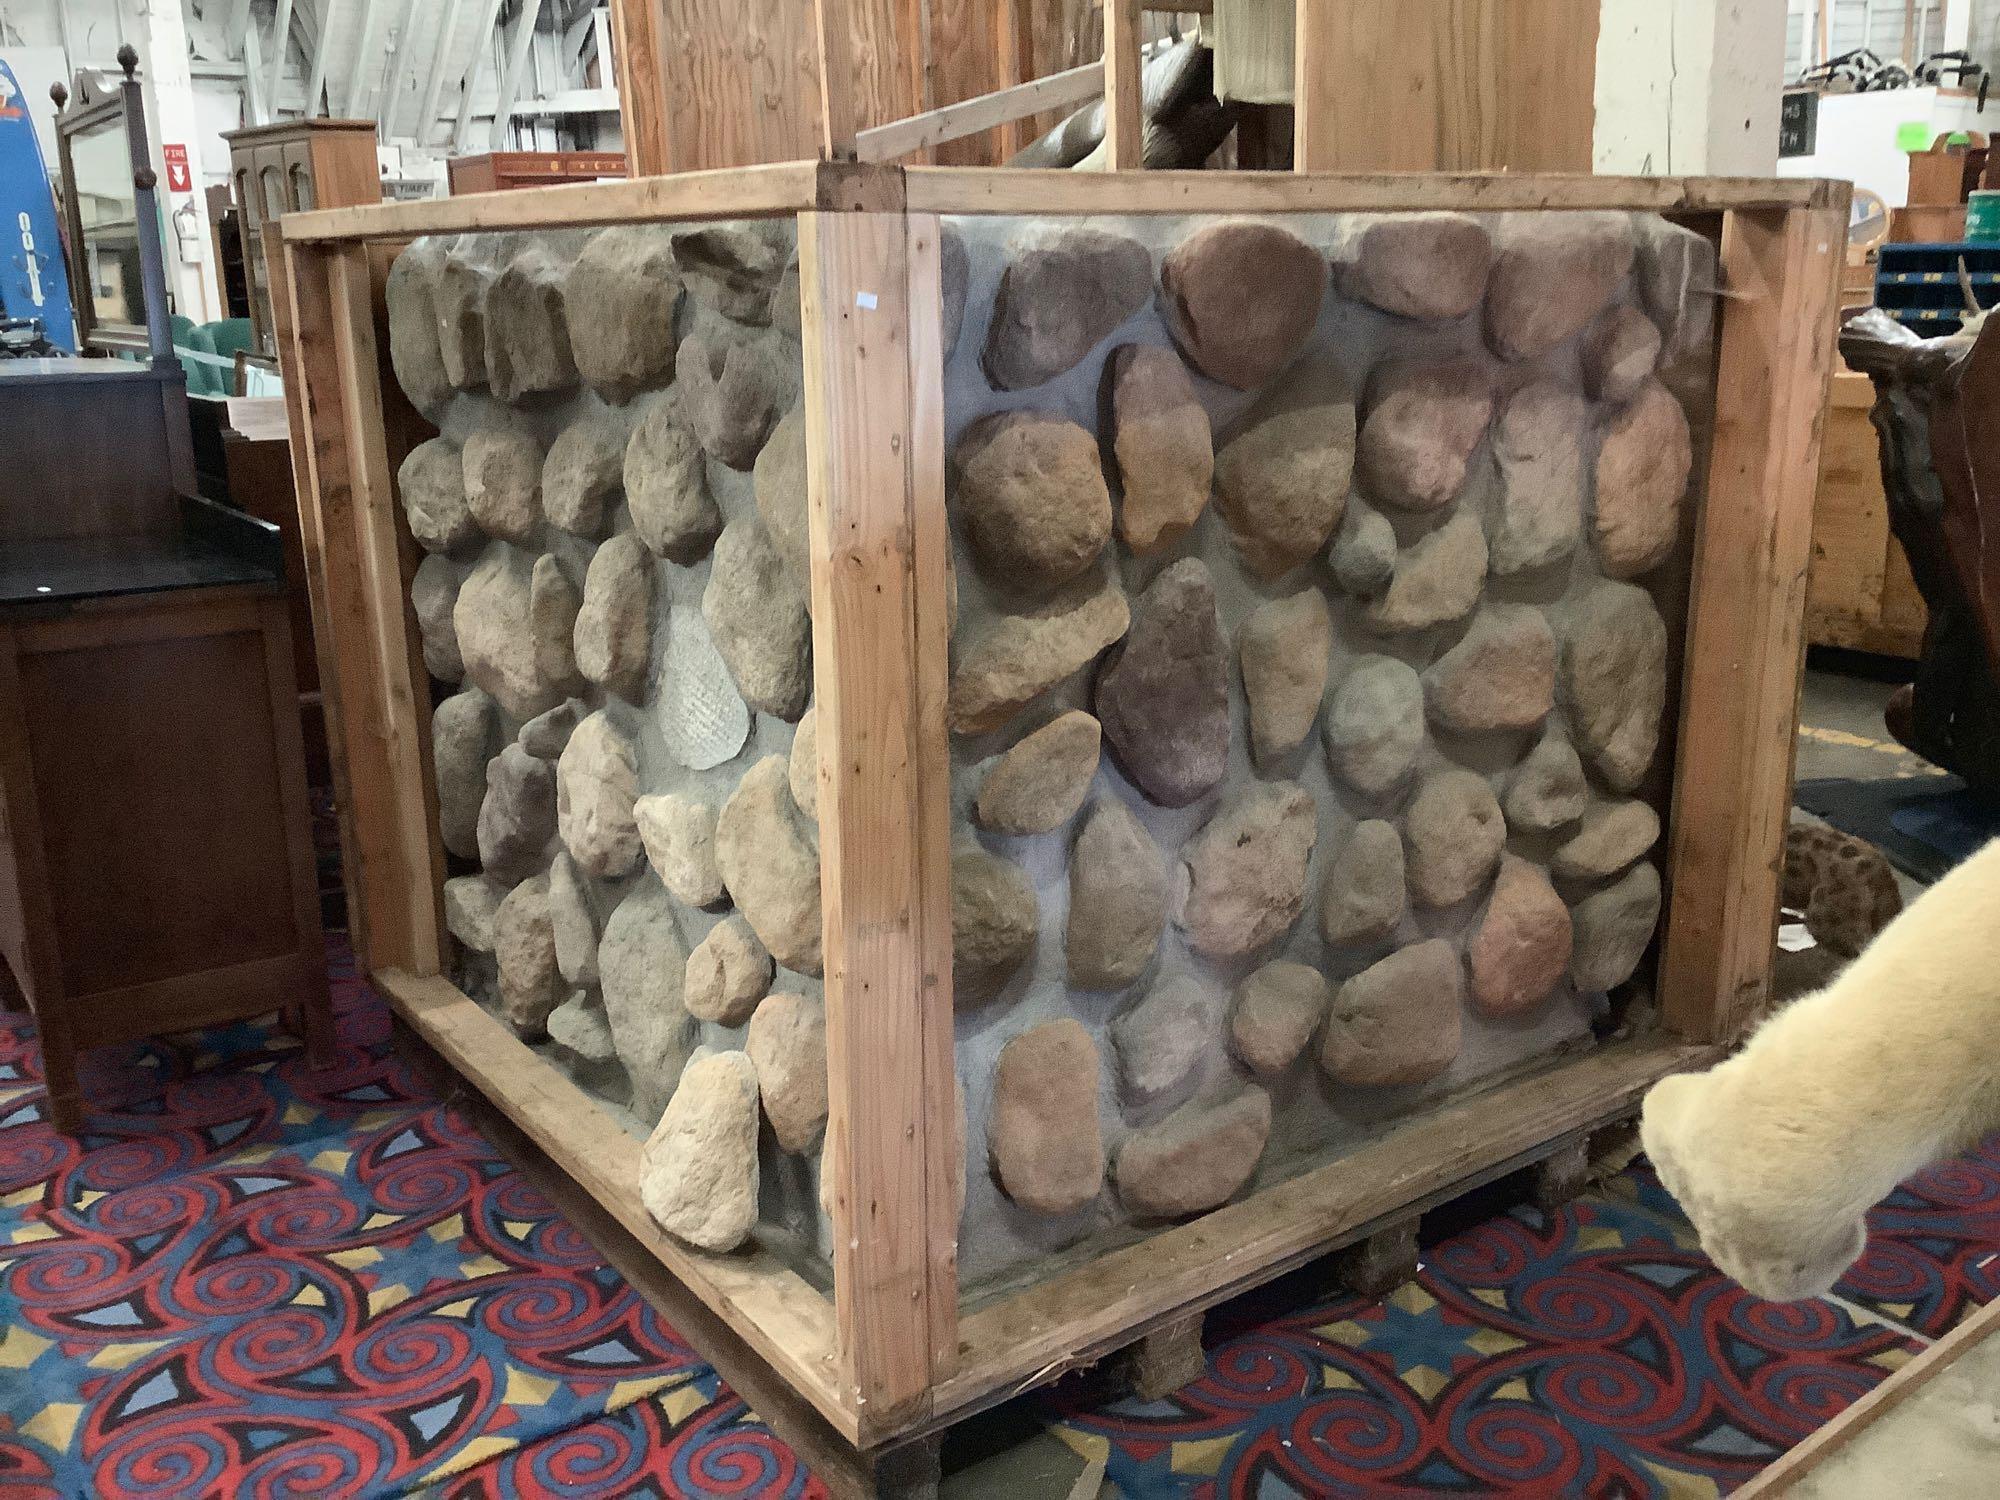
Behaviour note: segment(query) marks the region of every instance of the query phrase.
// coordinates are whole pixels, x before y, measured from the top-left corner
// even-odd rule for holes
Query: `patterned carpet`
[[[288,1037],[254,1025],[90,1055],[91,1134],[71,1143],[44,1124],[32,1025],[0,1017],[0,1497],[434,1496],[441,1500],[823,1497],[820,1484],[459,1115],[428,1096],[389,1049],[387,1007],[334,955],[343,1049],[338,1067],[315,1074]],[[1298,1279],[1213,1315],[1207,1375],[1162,1403],[1120,1399],[1099,1374],[1074,1377],[1016,1409],[1084,1457],[1107,1460],[1106,1496],[1142,1497],[1707,1496],[1727,1493],[2000,1289],[2000,1141],[1913,1179],[1875,1213],[1871,1252],[1829,1303],[1763,1304],[1718,1275],[1644,1165],[1554,1216],[1523,1207],[1431,1246],[1420,1279],[1382,1302],[1314,1301]],[[946,1493],[1032,1497],[1014,1486],[969,1488],[963,1475]]]

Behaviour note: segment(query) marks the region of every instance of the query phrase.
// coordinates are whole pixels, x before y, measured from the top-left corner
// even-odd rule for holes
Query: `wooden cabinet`
[[[1890,528],[1876,433],[1868,415],[1875,399],[1869,377],[1845,368],[1835,373],[1823,439],[1813,518],[1812,557],[1807,600],[1807,633],[1810,643],[1915,659],[1920,655],[1927,612],[1902,549]]]
[[[310,119],[248,128],[225,134],[231,150],[231,192],[239,210],[253,334],[257,349],[267,354],[276,354],[264,244],[265,230],[285,213],[380,201],[380,179],[375,153],[377,125],[369,120]]]
[[[590,181],[606,178],[624,178],[627,174],[626,158],[620,153],[584,152],[496,152],[479,156],[455,158],[447,162],[450,194],[456,196],[483,192]]]

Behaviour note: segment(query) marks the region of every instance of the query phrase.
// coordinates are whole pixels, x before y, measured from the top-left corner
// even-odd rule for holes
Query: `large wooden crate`
[[[401,1016],[554,1162],[587,1226],[615,1241],[618,1260],[809,1457],[879,1456],[1565,1144],[1624,1114],[1659,1076],[1712,1059],[1757,1012],[1766,992],[1791,773],[1816,457],[1824,413],[1846,212],[1842,185],[1747,180],[1022,172],[800,164],[291,215],[274,268],[354,924],[360,960]],[[1012,1294],[961,1299],[953,1189],[954,1114],[945,423],[940,351],[941,215],[1271,217],[1440,209],[1492,212],[1654,211],[1706,233],[1717,244],[1721,282],[1705,481],[1699,480],[1671,755],[1664,932],[1652,981],[1659,1026],[1507,1073],[1409,1116],[1349,1153],[1194,1219],[1079,1256]],[[659,1230],[639,1201],[639,1141],[450,980],[426,676],[407,589],[419,558],[394,491],[398,461],[426,431],[389,379],[383,281],[400,245],[434,234],[751,218],[795,219],[802,293],[830,1097],[831,1296],[766,1248],[703,1255]]]

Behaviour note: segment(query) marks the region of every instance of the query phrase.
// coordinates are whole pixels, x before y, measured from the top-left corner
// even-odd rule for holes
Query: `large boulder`
[[[819,1140],[829,1113],[826,1018],[820,1002],[789,991],[770,994],[751,1017],[744,1047],[756,1069],[763,1109],[780,1149],[791,1152],[808,1152]]]
[[[599,930],[590,883],[565,851],[556,855],[548,874],[548,906],[554,941],[557,967],[567,986],[590,989],[598,984],[597,950]]]
[[[619,904],[605,923],[598,947],[599,972],[606,1013],[618,1054],[631,1082],[633,1111],[642,1119],[656,1119],[673,1093],[695,1044],[696,1028],[682,1001],[687,952],[677,926],[672,901],[660,885],[642,879]]]
[[[1642,311],[1626,303],[1609,308],[1590,332],[1583,347],[1583,373],[1585,388],[1593,398],[1616,406],[1625,403],[1650,381],[1659,360],[1662,344],[1660,331]]]
[[[1560,561],[1570,555],[1583,531],[1583,439],[1591,408],[1575,392],[1553,380],[1537,380],[1510,395],[1493,430],[1493,456],[1500,464],[1500,500],[1489,545],[1493,571],[1503,577]]]
[[[1037,697],[1074,675],[1125,634],[1130,623],[1129,603],[1115,580],[1086,580],[1025,614],[1000,616],[981,637],[958,649],[949,691],[948,714],[952,731],[962,735],[984,733],[1004,725]]]
[[[1215,456],[1217,507],[1245,566],[1259,578],[1272,579],[1306,562],[1326,546],[1341,520],[1355,463],[1356,437],[1354,401],[1345,376],[1332,360],[1312,356],[1287,372],[1284,379],[1272,385],[1237,423]]]
[[[1580,753],[1614,791],[1634,791],[1651,766],[1656,753],[1665,706],[1667,641],[1665,623],[1646,591],[1628,584],[1601,580],[1568,606],[1561,621],[1561,690]]]
[[[485,299],[494,274],[491,268],[464,254],[462,248],[473,241],[461,238],[438,267],[432,287],[433,304],[437,314],[440,357],[447,379],[459,390],[483,389],[487,382],[485,326]]]
[[[1164,923],[1167,891],[1167,869],[1157,844],[1128,808],[1114,799],[1105,798],[1094,807],[1078,837],[1070,866],[1070,896],[1066,941],[1068,983],[1089,990],[1119,990],[1137,980],[1151,964]]]
[[[557,760],[573,734],[580,717],[576,702],[566,701],[523,724],[517,739],[521,747],[540,760],[551,761]]]
[[[715,851],[715,813],[705,802],[674,792],[640,796],[634,803],[634,816],[649,863],[671,893],[690,907],[708,907],[720,903],[726,894]]]
[[[1493,378],[1477,360],[1461,359],[1439,364],[1389,364],[1370,383],[1368,413],[1358,436],[1357,466],[1368,493],[1377,500],[1419,512],[1433,512],[1453,503],[1465,485],[1470,461],[1487,430],[1494,407]]]
[[[1147,554],[1172,546],[1191,529],[1208,503],[1215,467],[1212,426],[1180,358],[1170,348],[1126,344],[1113,351],[1106,364],[1113,451],[1122,492],[1118,515],[1118,536],[1134,553]]]
[[[801,592],[810,598],[810,520],[805,408],[800,402],[781,419],[753,465],[753,490],[757,511]]]
[[[1365,607],[1361,616],[1369,627],[1384,634],[1418,631],[1464,618],[1477,605],[1487,572],[1488,551],[1484,530],[1476,514],[1462,509],[1448,521],[1400,553],[1389,588]]]
[[[1043,384],[1079,364],[1102,339],[1145,306],[1152,292],[1153,270],[1150,253],[1136,240],[1101,229],[1061,223],[1038,223],[1014,236],[996,296],[981,364],[995,389],[1020,390]]]
[[[1554,706],[1556,640],[1540,610],[1528,605],[1490,604],[1480,609],[1463,639],[1422,674],[1429,717],[1439,728],[1460,733],[1528,730],[1540,725]]]
[[[1311,587],[1296,594],[1261,604],[1241,626],[1238,638],[1239,664],[1247,702],[1253,757],[1260,769],[1281,761],[1306,741],[1318,719],[1327,684],[1332,640],[1332,620],[1323,592]]]
[[[1587,993],[1608,991],[1632,977],[1650,944],[1658,924],[1661,907],[1661,883],[1658,870],[1650,863],[1639,864],[1608,888],[1584,899],[1573,909],[1574,945],[1570,965],[1570,977],[1578,990]]]
[[[1680,537],[1681,503],[1692,467],[1691,434],[1679,401],[1659,382],[1648,382],[1612,420],[1601,437],[1596,467],[1594,525],[1598,555],[1605,572],[1613,578],[1632,578],[1653,570],[1669,557]]]
[[[648,552],[635,534],[618,534],[599,546],[588,567],[580,608],[575,618],[574,640],[575,662],[582,676],[603,690],[635,702],[642,699],[651,652],[651,626],[654,567]]]
[[[682,290],[669,233],[655,225],[626,225],[597,230],[570,268],[564,287],[565,310],[575,364],[583,380],[605,400],[621,404],[643,389],[667,384],[672,378],[678,342],[674,320]]]
[[[757,1222],[759,1175],[758,1147],[759,1083],[755,1066],[745,1053],[732,1051],[713,1053],[690,1066],[641,1152],[639,1189],[642,1203],[661,1228],[699,1249],[723,1255],[744,1244]]]
[[[1251,390],[1271,380],[1300,354],[1318,319],[1329,268],[1318,250],[1284,228],[1251,220],[1224,220],[1197,229],[1167,254],[1161,269],[1162,310],[1175,341],[1196,367],[1213,379],[1241,390]]]
[[[463,454],[457,444],[442,436],[429,439],[412,448],[398,469],[397,486],[413,537],[428,551],[435,553],[463,552],[482,535],[467,500]]]
[[[542,448],[531,433],[513,424],[504,423],[477,428],[467,436],[461,453],[466,499],[474,520],[487,535],[530,549],[537,544],[542,518],[541,484],[544,459]]]
[[[1192,1100],[1157,1124],[1131,1134],[1121,1142],[1112,1167],[1121,1203],[1136,1217],[1152,1219],[1183,1218],[1221,1206],[1251,1180],[1264,1151],[1271,1125],[1270,1095],[1256,1085],[1245,1085],[1220,1101]]]
[[[1480,221],[1467,215],[1445,212],[1370,215],[1357,220],[1334,257],[1335,281],[1343,294],[1400,316],[1431,321],[1456,319],[1477,307],[1484,293],[1492,254],[1490,236]]]
[[[1412,775],[1426,738],[1423,684],[1415,669],[1394,657],[1364,656],[1348,671],[1328,704],[1322,730],[1324,748],[1331,769],[1342,782],[1368,797],[1380,799],[1400,789]]]
[[[619,879],[632,872],[644,851],[635,816],[637,753],[631,738],[601,709],[580,722],[557,764],[557,823],[564,845],[581,870],[594,878]]]
[[[554,767],[530,755],[517,743],[510,743],[486,767],[487,787],[477,823],[477,853],[488,876],[503,883],[515,884],[547,868],[549,843],[557,831],[557,791]]]
[[[1037,1025],[1011,1039],[1001,1050],[995,1075],[987,1140],[993,1171],[1003,1191],[1020,1207],[1045,1215],[1067,1214],[1095,1200],[1104,1183],[1105,1155],[1098,1113],[1099,1054],[1089,1034],[1076,1020],[1064,1019]]]
[[[437,791],[442,841],[448,852],[461,858],[474,858],[478,855],[477,825],[486,789],[488,750],[497,721],[493,699],[475,687],[446,698],[432,714],[432,741],[434,780]]]
[[[1449,942],[1433,938],[1397,951],[1340,985],[1330,1005],[1319,1052],[1320,1066],[1336,1084],[1364,1087],[1407,1086],[1426,1082],[1449,1070],[1461,1047],[1463,975],[1459,956]]]
[[[1493,872],[1504,848],[1507,828],[1500,806],[1485,778],[1455,766],[1432,774],[1423,781],[1411,801],[1406,820],[1407,868],[1410,893],[1419,905],[1432,908],[1449,907],[1475,894]]]
[[[811,623],[803,590],[785,564],[764,524],[753,515],[731,521],[715,545],[710,576],[701,603],[711,636],[747,705],[794,723],[804,711],[811,689]]]
[[[1319,831],[1313,795],[1294,782],[1260,783],[1232,795],[1205,826],[1183,848],[1184,877],[1175,917],[1193,950],[1209,958],[1239,958],[1258,953],[1286,935],[1304,909],[1309,861]]]
[[[1594,320],[1632,268],[1635,245],[1630,219],[1622,214],[1570,212],[1509,216],[1496,239],[1496,252],[1487,287],[1485,314],[1487,340],[1495,351],[1510,360],[1532,359],[1558,346]]]
[[[509,718],[522,723],[558,705],[564,694],[540,674],[532,619],[532,570],[526,558],[513,548],[491,547],[462,582],[453,611],[453,625],[468,680],[494,698]]]
[[[1021,867],[980,849],[963,849],[952,856],[953,985],[955,1003],[977,1004],[995,995],[1032,956],[1038,933],[1038,909],[1033,889]]]
[[[1236,988],[1229,1017],[1230,1051],[1253,1073],[1267,1078],[1284,1072],[1303,1053],[1324,1016],[1329,996],[1328,982],[1318,970],[1308,965],[1276,960],[1253,971]]]
[[[494,949],[497,965],[499,1006],[502,1018],[520,1037],[533,1039],[545,1034],[547,1017],[565,995],[551,919],[548,877],[538,875],[517,885],[499,902],[494,919]]]
[[[562,289],[570,264],[537,237],[530,237],[499,272],[487,290],[484,311],[487,384],[497,400],[512,403],[525,397],[569,391],[578,383]]]
[[[822,969],[820,860],[808,826],[791,799],[786,758],[772,754],[750,769],[724,806],[716,824],[714,857],[730,895],[776,962],[799,973],[817,977]]]
[[[547,519],[562,530],[585,539],[597,539],[603,532],[607,510],[614,504],[624,482],[625,433],[618,424],[602,417],[584,416],[567,426],[554,440],[544,460],[541,480],[542,502]]]
[[[1024,835],[1048,833],[1074,816],[1088,792],[1100,761],[1101,728],[1096,718],[1080,710],[1072,710],[1025,736],[993,764],[982,780],[974,811],[980,827],[997,834]],[[798,798],[797,777],[793,794]]]
[[[1350,496],[1338,531],[1328,553],[1328,566],[1341,589],[1359,599],[1373,599],[1384,593],[1394,578],[1398,554],[1397,535],[1389,520],[1358,497]]]
[[[722,529],[722,516],[708,485],[705,455],[693,431],[681,419],[672,402],[655,401],[632,430],[623,458],[623,479],[635,532],[655,555],[688,565],[706,555]]]
[[[818,824],[819,764],[817,742],[817,706],[809,707],[798,723],[788,757],[788,783],[795,802],[808,821]]]
[[[1164,569],[1140,597],[1131,630],[1100,673],[1095,692],[1096,714],[1119,767],[1155,802],[1172,807],[1186,806],[1219,785],[1226,773],[1230,738],[1227,655],[1217,612],[1215,592],[1205,563],[1188,557]]]
[[[466,950],[490,954],[495,948],[495,924],[499,905],[509,888],[480,874],[455,877],[445,880],[442,890],[442,906],[447,930]]]
[[[1183,972],[1163,976],[1138,1003],[1123,1011],[1111,1023],[1110,1033],[1127,1101],[1142,1106],[1173,1090],[1186,1078],[1213,1038],[1220,1012],[1219,1002],[1198,980]]]
[[[981,573],[997,585],[1041,595],[1075,578],[1096,561],[1110,537],[1112,513],[1095,437],[1064,417],[1030,410],[1009,410],[974,422],[959,440],[954,459],[958,473],[954,509]]]
[[[1402,838],[1393,824],[1383,820],[1368,820],[1358,823],[1326,870],[1320,901],[1320,931],[1326,942],[1337,947],[1370,946],[1393,935],[1407,910],[1406,861]]]
[[[1493,892],[1468,947],[1471,999],[1480,1013],[1500,1020],[1531,1014],[1549,999],[1570,965],[1572,949],[1572,915],[1539,867],[1511,854],[1503,857]]]

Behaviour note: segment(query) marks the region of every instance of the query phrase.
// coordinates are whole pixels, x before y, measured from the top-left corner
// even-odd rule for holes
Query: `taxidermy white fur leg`
[[[1921,896],[1825,989],[1793,1003],[1762,1025],[1740,1053],[1703,1073],[1668,1077],[1647,1094],[1642,1115],[1643,1146],[1719,1268],[1753,1292],[1776,1301],[1824,1295],[1864,1250],[1864,1214],[1908,1175],[2000,1126],[2000,840],[1994,841]]]

